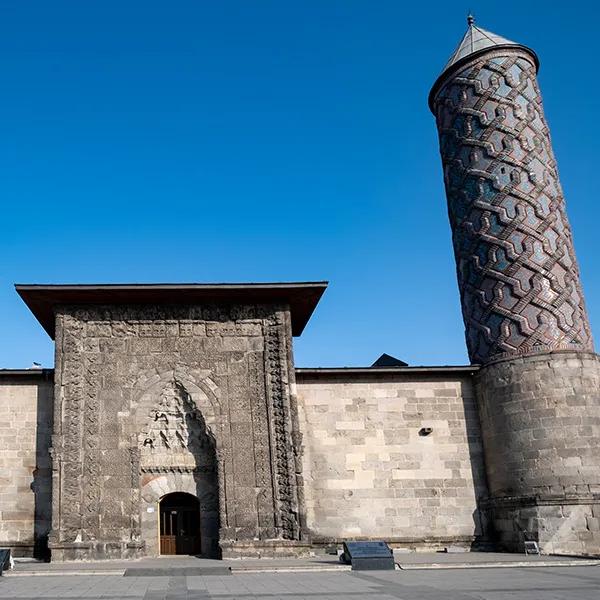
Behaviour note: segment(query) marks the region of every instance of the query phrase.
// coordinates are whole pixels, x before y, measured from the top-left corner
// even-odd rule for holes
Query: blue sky
[[[186,282],[330,280],[330,286],[303,335],[294,342],[298,366],[370,365],[383,351],[415,364],[459,364],[467,362],[435,126],[426,104],[429,88],[466,29],[465,16],[470,6],[482,27],[535,48],[541,59],[540,80],[579,258],[587,303],[596,339],[600,339],[600,252],[596,249],[600,211],[597,188],[600,139],[597,27],[600,9],[594,3],[480,2],[314,1],[62,1],[0,1],[0,199],[2,205],[0,291],[0,367],[28,367],[32,361],[53,365],[53,344],[14,291],[13,283]]]

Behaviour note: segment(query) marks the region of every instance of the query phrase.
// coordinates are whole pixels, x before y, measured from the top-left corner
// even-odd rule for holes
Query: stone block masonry
[[[47,556],[47,537],[50,529],[51,509],[51,474],[49,448],[52,427],[53,389],[52,371],[42,370],[19,371],[1,370],[0,375],[0,547],[10,547],[14,555],[43,558]]]
[[[186,305],[142,306],[129,305],[63,306],[56,310],[56,423],[53,436],[53,521],[50,542],[53,560],[133,557],[159,554],[157,512],[160,499],[171,492],[185,492],[199,498],[202,552],[207,556],[236,555],[240,543],[256,547],[269,540],[297,540],[299,536],[299,513],[295,459],[295,399],[290,395],[295,380],[291,362],[291,327],[289,309],[286,305]]]
[[[490,495],[490,515],[500,543],[507,549],[520,550],[525,539],[536,539],[544,552],[576,554],[600,554],[600,450],[600,357],[594,353],[559,352],[498,361],[482,367],[476,378]]]
[[[449,543],[470,545],[484,534],[485,524],[478,505],[487,493],[477,410],[470,373],[446,373],[430,374],[408,368],[396,373],[372,372],[332,374],[323,371],[299,370],[297,375],[300,424],[303,446],[303,476],[306,512],[306,525],[313,541],[338,541],[349,538],[378,538],[409,547],[443,547]],[[424,428],[432,428],[428,435]]]
[[[572,237],[537,78],[539,59],[532,49],[477,27],[469,16],[467,32],[430,92],[429,103],[437,124],[467,344],[471,361],[483,365],[476,379],[490,495],[488,510],[500,543],[510,550],[522,550],[524,540],[537,540],[543,552],[598,554],[600,549],[597,518],[600,475],[600,360],[594,349]]]
[[[379,539],[413,548],[478,543],[491,531],[505,548],[521,552],[524,540],[537,540],[544,552],[600,554],[600,358],[595,354],[572,237],[537,79],[539,60],[534,50],[482,29],[468,16],[468,30],[430,92],[429,105],[436,118],[470,367],[337,369],[293,369],[292,335],[300,335],[325,289],[326,282],[250,284],[20,285],[16,289],[57,345],[52,440],[52,485],[48,477],[48,436],[52,423],[49,386],[0,387],[0,443],[3,486],[0,490],[0,541],[29,552],[48,532],[48,500],[52,488],[52,526],[48,544],[54,560],[134,557],[158,554],[165,537],[191,537],[158,533],[157,506],[171,493],[196,496],[203,554],[230,556],[306,553],[312,544],[336,543],[346,538]]]
[[[288,383],[290,401],[298,396],[298,427],[280,437],[296,447],[295,480],[297,487],[299,540],[286,539],[273,528],[274,518],[265,501],[257,505],[238,497],[264,473],[260,463],[260,407],[266,396],[253,394],[254,433],[244,419],[251,398],[226,381],[245,364],[240,345],[265,350],[262,325],[244,323],[180,324],[179,329],[157,326],[128,329],[115,318],[126,314],[114,308],[100,315],[112,323],[109,331],[94,314],[78,312],[59,317],[62,327],[86,329],[75,338],[63,330],[58,338],[61,346],[59,394],[74,394],[74,387],[61,391],[73,375],[71,350],[89,351],[85,399],[89,406],[93,389],[101,400],[97,413],[101,434],[96,447],[89,438],[95,422],[89,410],[67,410],[55,433],[55,488],[64,492],[55,495],[56,527],[52,542],[54,559],[159,554],[155,506],[161,497],[176,490],[193,494],[200,499],[202,552],[211,555],[219,542],[226,555],[299,555],[328,542],[349,538],[380,538],[412,548],[438,548],[450,544],[470,545],[485,533],[486,523],[479,506],[486,493],[479,425],[472,383],[475,367],[434,373],[417,368],[335,375],[298,370],[299,384]],[[17,491],[18,478],[12,470],[7,475],[8,486],[2,493],[2,543],[22,553],[32,553],[37,534],[48,535],[50,508],[49,445],[52,422],[52,372],[42,382],[24,375],[2,388],[0,411],[12,415],[0,431],[13,433],[0,438],[9,458],[18,436],[21,451],[28,455],[27,486]],[[212,343],[211,348],[230,347],[235,340],[234,365],[214,366],[215,380],[208,379],[209,370],[190,368],[187,354]],[[83,445],[73,446],[76,459],[83,453],[84,460],[76,464],[64,443],[68,428],[84,434]],[[262,390],[261,358],[243,371]],[[160,356],[159,350],[148,353],[146,340],[158,340],[175,354]],[[220,417],[211,408],[213,402],[223,403],[225,389],[232,403]],[[38,464],[36,497],[31,489],[33,465]],[[65,477],[70,471],[78,468],[75,486]],[[175,442],[182,432],[188,441],[183,448]],[[276,457],[268,460],[269,473],[278,466]],[[5,518],[23,511],[21,522]],[[281,316],[280,329],[285,340],[285,316]],[[225,453],[221,444],[233,444],[233,451]],[[65,504],[65,492],[78,499]],[[72,533],[65,527],[72,522],[79,527]],[[36,437],[41,440],[36,464]],[[229,457],[223,467],[213,462]],[[418,434],[428,427],[433,431],[428,435]],[[94,482],[87,473],[99,472]],[[281,359],[288,361],[285,348]]]

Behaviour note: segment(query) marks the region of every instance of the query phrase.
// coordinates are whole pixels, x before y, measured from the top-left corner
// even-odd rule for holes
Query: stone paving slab
[[[321,555],[316,557],[289,559],[244,559],[219,561],[188,556],[179,556],[128,560],[113,560],[82,562],[45,563],[37,562],[17,562],[15,570],[5,573],[10,577],[24,575],[71,575],[84,573],[98,575],[115,574],[133,576],[163,576],[224,575],[229,574],[229,568],[233,574],[275,571],[281,572],[336,571],[340,572],[350,570],[349,566],[341,564],[336,556],[328,555]],[[404,570],[423,569],[507,568],[505,567],[589,566],[600,565],[600,559],[589,559],[559,556],[528,556],[521,554],[482,552],[450,553],[410,553],[396,552],[394,556],[399,568]]]
[[[567,556],[559,555],[526,555],[522,553],[484,552],[458,552],[454,553],[444,552],[399,552],[395,551],[394,555],[396,562],[405,565],[430,564],[438,563],[442,564],[465,563],[475,564],[480,563],[496,563],[500,562],[505,563],[518,563],[534,563],[542,561],[548,562],[575,561],[583,561],[588,559],[584,557]]]
[[[465,569],[482,568],[547,567],[596,566],[600,565],[600,559],[589,559],[581,557],[572,557],[556,555],[529,555],[513,553],[479,552],[451,553],[395,553],[396,563],[404,570],[437,569]]]
[[[189,567],[165,568],[156,567],[136,568],[126,568],[123,574],[126,577],[144,577],[155,576],[183,577],[200,575],[206,576],[215,575],[224,576],[231,575],[231,568],[228,566],[191,566]]]
[[[236,576],[192,576],[124,577],[117,575],[94,576],[84,573],[70,577],[41,576],[37,577],[9,577],[0,579],[0,599],[29,600],[249,600],[257,599],[272,600],[500,600],[597,600],[600,595],[600,567],[557,567],[552,569],[512,568],[508,577],[505,571],[490,569],[439,571],[336,572],[290,573],[241,573]]]

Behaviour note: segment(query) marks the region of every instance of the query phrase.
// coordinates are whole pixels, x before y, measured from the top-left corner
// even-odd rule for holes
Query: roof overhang
[[[54,373],[54,369],[42,368],[30,368],[28,369],[0,369],[0,381],[4,381],[14,379],[20,380],[35,379],[43,379],[49,381],[53,380]]]
[[[228,283],[206,284],[195,283],[181,284],[94,284],[72,285],[15,284],[16,290],[50,337],[54,340],[55,332],[55,308],[62,305],[138,305],[155,304],[170,305],[193,304],[289,304],[291,315],[292,333],[295,337],[301,334],[328,284],[325,280],[319,282],[269,283]]]

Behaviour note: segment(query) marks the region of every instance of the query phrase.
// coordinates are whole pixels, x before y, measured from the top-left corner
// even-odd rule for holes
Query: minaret
[[[533,50],[480,28],[469,15],[467,32],[431,89],[428,103],[436,118],[468,350],[471,362],[482,365],[476,380],[490,494],[487,507],[501,543],[518,550],[525,539],[537,540],[546,552],[600,552],[600,358],[594,352],[570,228],[537,80],[539,61]]]

